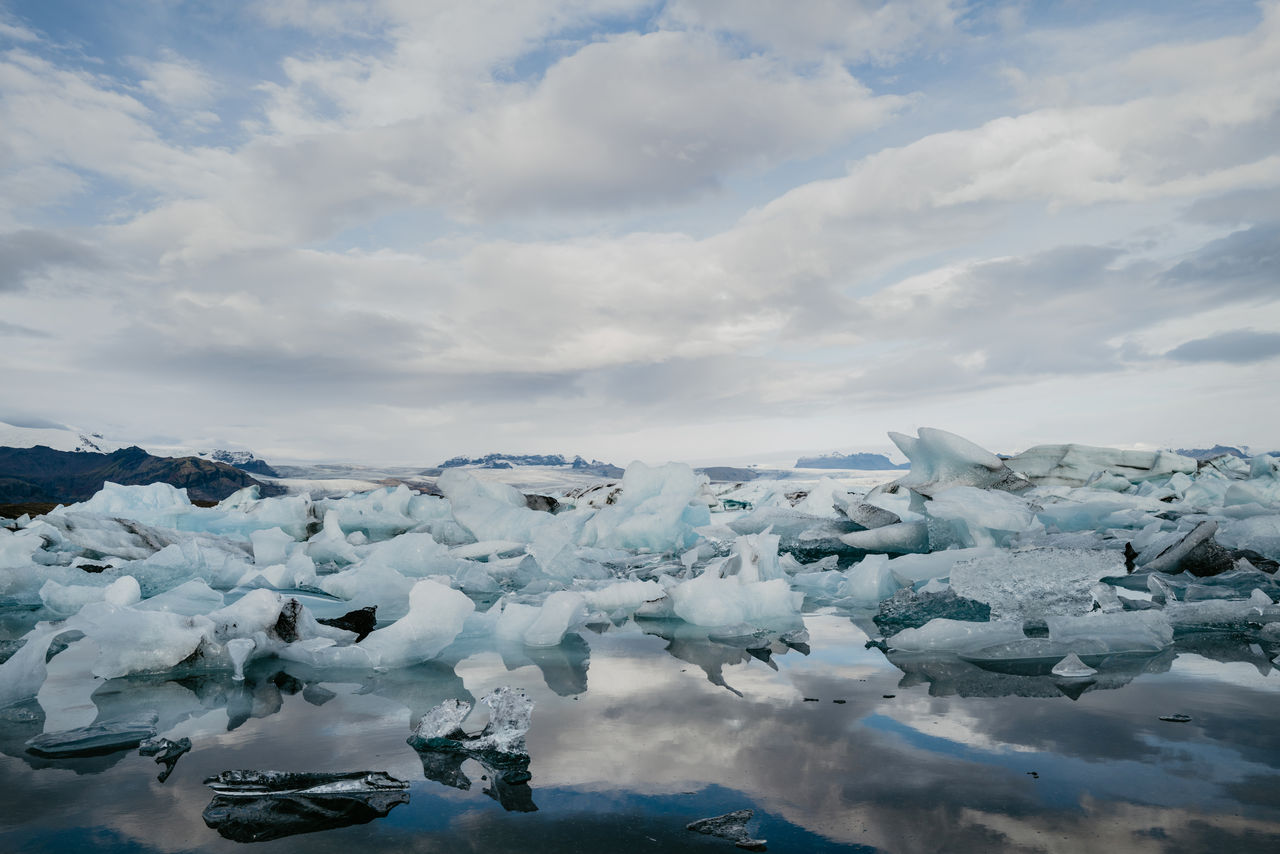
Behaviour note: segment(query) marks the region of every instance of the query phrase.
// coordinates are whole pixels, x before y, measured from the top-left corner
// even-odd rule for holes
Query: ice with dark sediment
[[[316,500],[302,494],[265,499],[251,487],[212,507],[197,507],[174,486],[106,486],[90,500],[0,528],[0,607],[10,614],[7,659],[0,661],[0,707],[30,702],[48,677],[48,659],[77,644],[76,668],[59,678],[93,680],[182,672],[233,682],[269,659],[311,669],[378,672],[449,658],[452,650],[483,648],[513,661],[568,660],[560,689],[571,693],[584,677],[580,633],[630,621],[673,638],[745,637],[795,629],[815,607],[879,623],[892,655],[963,655],[974,661],[1058,662],[1073,652],[1093,668],[1095,655],[1157,653],[1197,629],[1230,630],[1274,657],[1279,652],[1280,462],[1271,457],[1195,464],[1176,454],[1046,445],[1005,460],[953,433],[922,427],[917,437],[893,436],[911,462],[911,472],[879,486],[832,477],[809,481],[752,479],[750,502],[728,500],[734,485],[713,484],[686,465],[631,465],[621,479],[595,489],[548,490],[556,512],[536,511],[516,488],[452,468],[438,479],[444,497],[415,493],[403,486]]]
[[[156,735],[157,714],[152,712],[131,719],[102,721],[83,727],[70,730],[41,733],[27,741],[26,746],[28,751],[37,755],[57,758],[99,755],[133,748]]]

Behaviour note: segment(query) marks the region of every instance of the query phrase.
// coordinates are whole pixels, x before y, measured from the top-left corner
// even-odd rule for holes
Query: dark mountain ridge
[[[186,490],[192,500],[219,501],[245,486],[262,485],[247,473],[229,465],[193,457],[155,457],[137,446],[121,449],[109,454],[80,451],[59,451],[42,445],[31,448],[0,447],[0,504],[43,502],[67,503],[86,500],[102,488],[103,483],[109,481],[125,485],[142,485],[161,481]]]

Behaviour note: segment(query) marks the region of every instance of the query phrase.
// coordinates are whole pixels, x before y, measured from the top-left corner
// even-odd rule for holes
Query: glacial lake
[[[252,661],[243,683],[224,672],[178,678],[137,676],[100,682],[91,697],[61,696],[56,656],[40,699],[65,727],[154,709],[160,735],[194,745],[160,783],[161,765],[134,749],[89,757],[50,760],[26,752],[25,741],[46,728],[39,704],[7,709],[0,724],[0,850],[8,852],[169,852],[288,851],[327,852],[734,851],[733,842],[685,830],[691,821],[746,808],[755,811],[747,829],[775,852],[1239,852],[1280,850],[1280,674],[1245,641],[1223,632],[1185,636],[1163,653],[1101,669],[1107,677],[1083,682],[1034,673],[987,670],[951,657],[887,657],[848,616],[806,615],[807,642],[720,638],[643,620],[586,631],[554,649],[469,650],[462,638],[437,662],[379,673],[322,673],[272,659]],[[303,812],[250,828],[263,841],[237,842],[209,826],[204,817],[215,795],[203,780],[232,768],[301,771],[383,771],[410,784],[388,807],[323,822]],[[447,698],[471,701],[504,684],[524,689],[536,704],[528,737],[529,783],[505,787],[472,758],[431,780],[407,737],[420,715]],[[484,717],[481,705],[466,725],[477,729]]]

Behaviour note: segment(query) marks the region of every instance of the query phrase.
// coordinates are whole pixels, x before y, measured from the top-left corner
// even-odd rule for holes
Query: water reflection
[[[380,673],[326,673],[291,663],[254,661],[242,686],[216,674],[108,680],[91,696],[103,720],[156,709],[162,736],[194,745],[162,786],[151,760],[125,750],[100,767],[59,765],[27,755],[23,743],[43,728],[39,706],[7,711],[0,722],[0,783],[8,797],[0,828],[18,850],[56,828],[62,841],[122,839],[115,849],[226,851],[233,832],[274,839],[282,851],[304,826],[308,852],[348,851],[355,842],[391,847],[527,852],[533,840],[595,850],[615,838],[668,850],[724,850],[682,829],[694,819],[752,807],[772,850],[880,850],[893,852],[1027,850],[1118,850],[1143,852],[1261,850],[1280,844],[1280,735],[1273,720],[1280,680],[1249,646],[1257,640],[1225,632],[1179,637],[1174,651],[1106,660],[1089,682],[948,656],[908,656],[864,648],[868,636],[844,617],[808,617],[809,641],[786,633],[738,638],[683,631],[658,623],[630,624],[542,653],[479,644],[453,651],[448,661]],[[309,803],[258,805],[251,817],[210,801],[201,779],[230,767],[318,768],[382,767],[413,784],[413,799],[390,803],[378,821]],[[527,746],[537,773],[536,811],[531,786],[472,756],[416,751],[404,742],[420,715],[447,698],[471,699],[505,683],[525,688],[537,703]],[[1190,715],[1187,725],[1159,721],[1172,712]]]

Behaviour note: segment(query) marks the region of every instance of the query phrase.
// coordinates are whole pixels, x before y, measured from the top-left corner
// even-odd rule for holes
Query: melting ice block
[[[1045,548],[1020,551],[998,551],[955,564],[951,571],[951,585],[957,594],[986,603],[991,606],[993,618],[1021,619],[1056,614],[1083,614],[1092,609],[1091,587],[1105,577],[1125,574],[1123,553],[1113,550],[1098,550]]]
[[[409,594],[409,609],[407,614],[389,626],[372,632],[360,645],[382,666],[402,666],[432,659],[453,641],[461,631],[466,619],[475,609],[474,603],[462,593],[432,580],[424,579],[416,583]]]
[[[673,612],[686,622],[696,625],[713,627],[765,622],[789,618],[799,614],[804,594],[792,591],[779,565],[776,551],[778,539],[771,534],[740,536],[735,543],[733,552],[728,558],[708,564],[699,576],[675,585],[668,592]]]
[[[1068,678],[1083,678],[1096,675],[1098,671],[1088,666],[1074,652],[1069,654],[1054,666],[1051,671],[1053,675]]]
[[[626,470],[616,503],[604,506],[587,522],[583,532],[582,544],[604,548],[645,549],[658,552],[671,552],[689,548],[698,539],[694,528],[710,523],[709,507],[702,498],[702,489],[706,482],[705,476],[698,475],[687,465],[674,463],[653,467],[634,461]]]
[[[1046,618],[1050,640],[1067,645],[1083,653],[1151,652],[1165,648],[1173,642],[1173,628],[1165,614],[1159,611],[1148,610],[1114,613],[1095,612],[1081,616],[1051,616]]]
[[[982,489],[997,489],[1016,492],[1030,487],[1031,483],[1008,468],[1000,458],[972,442],[957,435],[935,428],[923,427],[918,430],[918,439],[891,431],[888,436],[911,461],[910,473],[894,483],[900,486],[907,487],[923,495],[931,496],[940,491],[955,486],[970,486]]]
[[[1007,545],[1011,535],[1034,528],[1043,530],[1027,502],[1009,492],[986,490],[965,486],[957,486],[934,493],[933,499],[926,504],[926,512],[937,522],[946,522],[950,527],[950,536],[963,547]]]
[[[839,537],[840,541],[854,548],[870,552],[896,554],[928,552],[929,546],[929,534],[927,525],[922,522],[901,522],[863,531],[856,531],[844,534]]]
[[[902,630],[886,640],[891,648],[907,652],[962,652],[1026,639],[1020,621],[974,622],[940,618],[935,618],[919,628]]]

